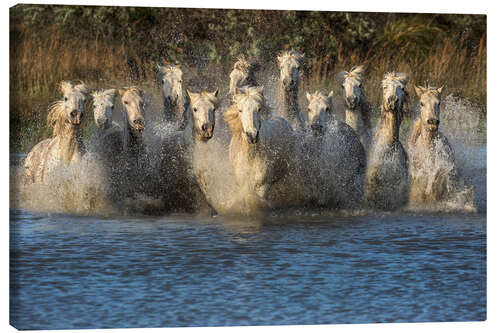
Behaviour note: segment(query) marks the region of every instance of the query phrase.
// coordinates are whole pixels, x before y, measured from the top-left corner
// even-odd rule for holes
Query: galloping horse
[[[399,132],[403,114],[403,106],[407,97],[407,93],[405,89],[409,79],[407,73],[387,73],[382,81],[383,91],[383,100],[381,110],[381,116],[372,145],[368,154],[368,165],[365,184],[365,202],[369,207],[386,210],[394,210],[403,206],[407,203],[409,187],[408,168],[408,159],[407,154],[399,140]]]
[[[33,182],[43,182],[47,173],[54,169],[58,165],[75,163],[80,161],[82,156],[85,152],[85,148],[82,141],[80,123],[81,125],[84,108],[84,103],[88,90],[85,84],[81,83],[76,85],[68,81],[62,81],[60,87],[64,97],[63,99],[53,103],[49,108],[49,112],[47,120],[49,125],[53,127],[52,138],[46,139],[35,145],[28,155],[24,164],[26,176]]]

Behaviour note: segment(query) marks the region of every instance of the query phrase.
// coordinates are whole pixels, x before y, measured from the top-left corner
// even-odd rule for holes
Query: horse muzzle
[[[395,96],[389,96],[391,97],[387,98],[385,103],[388,110],[395,110],[397,106],[398,102],[398,98]]]
[[[164,106],[167,107],[173,107],[175,105],[176,101],[177,100],[173,97],[169,95],[167,96],[165,96],[164,101]]]
[[[312,124],[311,127],[313,135],[316,136],[322,135],[324,132],[324,127],[320,124]]]
[[[109,122],[105,119],[97,119],[96,122],[96,124],[99,129],[103,129],[107,127],[107,122]]]
[[[133,126],[134,130],[138,132],[142,132],[144,129],[144,120],[142,119],[136,119],[134,120],[133,121]]]
[[[358,105],[359,99],[356,97],[350,97],[346,98],[346,105],[349,107],[347,108],[353,109],[357,107]]]
[[[292,79],[286,79],[282,80],[283,87],[284,87],[286,91],[291,91],[295,88],[296,84],[296,81]]]
[[[213,133],[214,127],[212,124],[203,124],[201,128],[201,138],[205,140],[205,141],[210,139],[213,137]]]
[[[256,144],[258,141],[259,134],[258,132],[252,133],[246,132],[246,134],[247,142],[251,144]]]
[[[439,119],[431,118],[427,120],[427,129],[432,132],[437,131],[439,127],[440,121]]]
[[[71,111],[70,115],[71,123],[76,126],[81,124],[82,119],[83,115],[83,112],[79,112],[79,111],[75,109],[76,110]]]

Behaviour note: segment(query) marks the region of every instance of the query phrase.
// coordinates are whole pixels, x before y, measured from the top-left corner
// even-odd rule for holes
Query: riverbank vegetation
[[[35,5],[18,5],[10,9],[10,151],[27,151],[43,137],[50,135],[45,123],[47,105],[59,97],[58,84],[61,80],[83,80],[93,89],[135,84],[158,93],[155,64],[178,62],[195,73],[187,83],[196,86],[207,82],[227,88],[230,69],[237,55],[243,53],[261,65],[260,70],[275,76],[277,71],[276,56],[279,51],[292,48],[305,53],[305,60],[301,91],[322,88],[334,89],[340,95],[340,89],[334,78],[337,72],[359,64],[367,65],[365,89],[368,99],[376,106],[380,101],[380,82],[384,73],[390,71],[404,71],[410,74],[411,84],[422,84],[445,85],[446,93],[462,97],[479,106],[484,118],[486,111],[486,15],[474,15],[366,13],[244,10],[149,8]]]

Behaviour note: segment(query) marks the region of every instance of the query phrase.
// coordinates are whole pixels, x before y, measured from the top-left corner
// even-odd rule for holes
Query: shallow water
[[[478,321],[486,319],[486,218],[484,214],[409,215],[399,214],[358,216],[302,217],[280,217],[259,219],[211,218],[196,219],[187,216],[119,218],[105,218],[31,213],[19,210],[11,210],[10,227],[10,323],[19,329],[52,329],[130,327],[309,324],[448,321]]]
[[[486,157],[485,132],[477,132],[478,112],[448,97],[442,114],[443,124],[454,122],[443,129],[455,149],[456,160],[465,177],[474,187],[476,214],[457,213],[464,207],[443,207],[444,212],[375,214],[367,211],[324,213],[298,210],[295,214],[255,218],[183,215],[143,216],[140,210],[134,210],[107,202],[99,185],[99,174],[92,159],[74,168],[63,169],[58,181],[45,186],[22,186],[19,176],[25,154],[11,154],[10,271],[10,323],[19,329],[51,329],[246,325],[280,325],[394,322],[459,321],[480,321],[486,319]],[[210,187],[227,196],[227,175],[219,170],[230,170],[219,153],[214,155],[219,184]],[[137,197],[132,203],[140,207],[153,204],[148,198]]]

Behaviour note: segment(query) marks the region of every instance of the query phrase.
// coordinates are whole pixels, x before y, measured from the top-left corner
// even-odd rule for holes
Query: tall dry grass
[[[83,80],[93,89],[132,85],[138,85],[151,91],[158,91],[153,61],[146,61],[136,53],[133,43],[110,44],[98,40],[76,40],[54,33],[42,41],[27,36],[11,42],[10,55],[10,114],[11,136],[10,145],[11,151],[27,151],[42,138],[50,134],[45,125],[47,105],[59,97],[58,85],[61,80]],[[384,73],[391,71],[406,71],[410,76],[412,84],[423,84],[427,81],[434,85],[444,85],[447,95],[451,93],[466,98],[486,109],[486,41],[484,36],[479,46],[471,53],[458,41],[447,39],[430,53],[425,59],[407,59],[401,56],[389,57],[382,53],[372,54],[361,54],[355,51],[345,54],[340,47],[337,55],[326,54],[320,58],[308,59],[300,94],[319,88],[333,89],[340,97],[340,88],[335,81],[335,74],[339,71],[349,69],[355,65],[363,63],[367,65],[365,88],[367,97],[375,106],[380,104],[381,92],[380,82]],[[224,81],[232,64],[211,64],[201,69],[193,69],[194,76],[198,76],[200,81],[212,80],[225,88]],[[273,64],[264,64],[263,68],[277,68]],[[412,88],[409,95],[414,96]]]
[[[335,74],[343,70],[348,70],[356,65],[365,64],[366,68],[366,76],[364,85],[367,98],[375,105],[379,105],[381,101],[381,81],[384,74],[391,71],[400,71],[408,73],[410,77],[410,104],[415,101],[412,85],[423,85],[427,83],[437,86],[445,86],[445,93],[465,98],[482,108],[486,113],[486,39],[484,35],[477,49],[470,53],[462,44],[451,39],[447,39],[428,56],[423,59],[408,59],[402,56],[398,56],[390,58],[381,53],[372,56],[368,56],[353,52],[344,57],[340,51],[336,62],[331,67],[331,56],[327,55],[320,59],[312,59],[309,73],[303,81],[302,89],[332,89],[338,94],[342,93],[340,87],[334,80]]]

